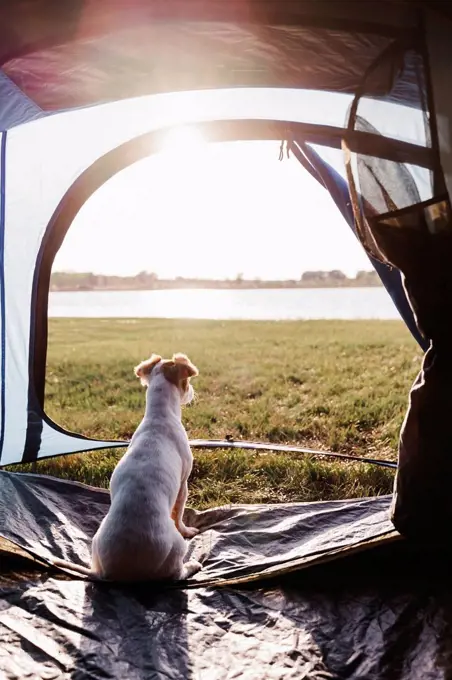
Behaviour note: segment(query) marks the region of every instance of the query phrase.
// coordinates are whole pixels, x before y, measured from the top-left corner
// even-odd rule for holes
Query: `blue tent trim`
[[[0,100],[1,104],[0,111],[0,130],[7,130],[17,126],[50,115],[45,112],[31,99],[0,69]]]
[[[347,181],[339,175],[340,174],[318,155],[312,147],[303,142],[291,141],[287,147],[308,172],[327,189],[352,231],[356,236],[355,222]],[[409,330],[424,352],[428,349],[430,343],[420,332],[414,315],[403,286],[400,271],[384,264],[368,255],[369,259],[389,294],[394,304]]]

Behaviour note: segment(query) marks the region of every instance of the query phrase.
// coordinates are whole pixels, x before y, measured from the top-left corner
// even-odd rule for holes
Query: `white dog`
[[[181,405],[188,404],[195,395],[189,379],[198,374],[198,370],[184,354],[175,354],[171,360],[164,360],[156,354],[135,367],[135,374],[147,388],[145,414],[131,441],[127,451],[114,470],[110,483],[111,506],[93,539],[91,569],[54,558],[53,564],[98,579],[125,581],[138,581],[154,579],[186,579],[201,569],[202,565],[194,560],[182,563],[188,547],[184,538],[191,538],[198,533],[197,529],[185,525],[182,518],[188,493],[187,481],[192,468],[193,459],[186,432],[181,421]]]

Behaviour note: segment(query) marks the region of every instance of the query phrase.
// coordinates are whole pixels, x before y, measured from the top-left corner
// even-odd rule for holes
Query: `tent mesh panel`
[[[452,411],[452,362],[449,347],[452,331],[449,316],[452,305],[452,212],[440,164],[436,132],[435,115],[429,94],[423,50],[416,57],[408,50],[402,58],[396,48],[377,59],[375,70],[386,69],[389,75],[408,67],[415,69],[418,86],[418,104],[425,130],[425,146],[431,150],[431,170],[428,179],[429,197],[421,197],[415,178],[417,168],[396,162],[361,154],[345,142],[347,169],[358,235],[365,248],[373,257],[400,270],[406,292],[421,331],[430,343],[422,368],[412,387],[408,410],[400,433],[398,467],[391,513],[396,528],[403,534],[417,538],[446,541],[452,520],[452,498],[445,480],[452,477],[452,457],[449,428],[449,415]],[[379,135],[379,130],[360,113],[360,103],[367,90],[366,78],[350,109],[347,132],[364,131]],[[407,112],[402,108],[398,118],[390,123],[403,132],[404,116]]]

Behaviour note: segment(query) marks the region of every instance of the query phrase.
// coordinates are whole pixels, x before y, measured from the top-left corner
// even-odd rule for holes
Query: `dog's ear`
[[[173,355],[172,359],[180,372],[183,378],[188,378],[198,376],[199,372],[195,365],[193,364],[185,354],[177,353]]]
[[[171,361],[164,362],[162,369],[167,380],[177,386],[179,386],[182,381],[195,376],[199,374],[198,370],[186,355],[180,353],[174,354]]]
[[[134,370],[135,374],[140,380],[141,384],[145,386],[149,384],[150,374],[154,366],[162,360],[161,356],[154,354],[152,354],[150,358],[141,362],[140,364],[136,366]]]

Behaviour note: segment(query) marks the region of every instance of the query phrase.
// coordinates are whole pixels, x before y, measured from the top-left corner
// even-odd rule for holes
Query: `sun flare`
[[[178,126],[168,131],[165,135],[162,145],[162,151],[166,154],[185,156],[197,155],[203,153],[207,150],[208,143],[199,128],[192,126]]]

